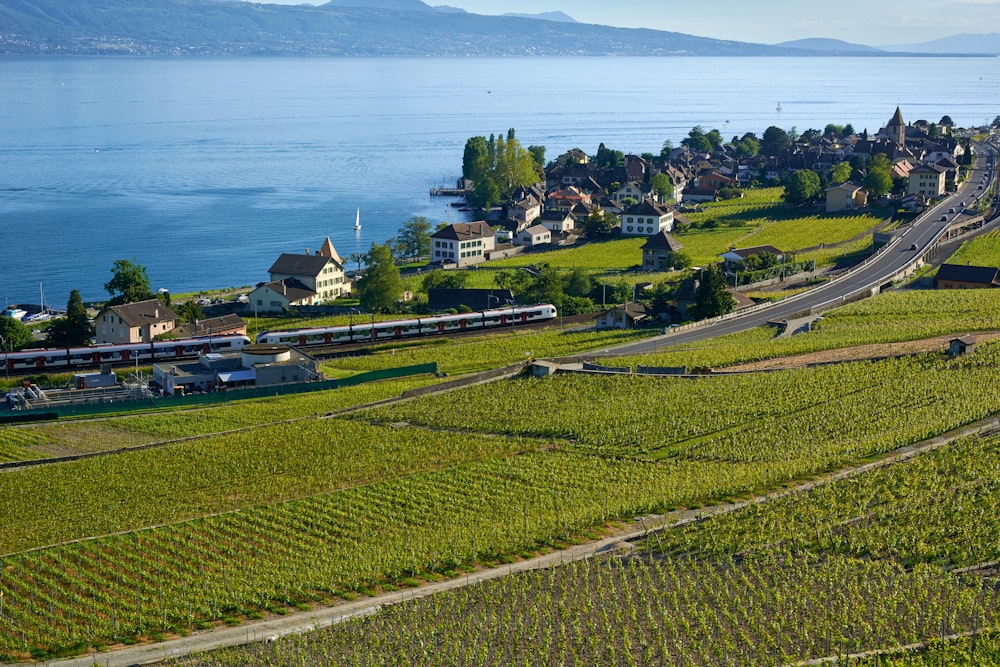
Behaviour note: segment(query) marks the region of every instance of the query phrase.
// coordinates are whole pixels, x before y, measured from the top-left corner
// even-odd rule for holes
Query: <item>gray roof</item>
[[[169,307],[164,305],[158,298],[144,301],[113,306],[108,309],[120,318],[126,324],[131,327],[141,326],[150,324],[167,322],[178,319],[176,315]]]
[[[315,296],[317,293],[311,290],[297,280],[293,279],[285,279],[267,283],[257,287],[267,287],[276,293],[286,297],[290,303],[292,303]]]
[[[340,266],[336,261],[329,257],[318,255],[305,255],[282,253],[269,270],[269,274],[295,275],[317,277],[330,262]]]
[[[671,236],[666,231],[662,231],[649,237],[640,249],[645,250],[667,250],[675,252],[684,246]]]
[[[469,223],[453,223],[433,234],[432,238],[444,239],[462,241],[473,240],[493,236],[494,232],[489,224],[485,222],[480,221]]]

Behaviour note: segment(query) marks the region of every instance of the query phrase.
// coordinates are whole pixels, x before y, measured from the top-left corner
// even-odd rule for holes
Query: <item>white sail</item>
[[[360,218],[360,210],[359,208],[357,209],[356,220],[354,226],[354,230],[357,230],[356,231],[361,229]]]

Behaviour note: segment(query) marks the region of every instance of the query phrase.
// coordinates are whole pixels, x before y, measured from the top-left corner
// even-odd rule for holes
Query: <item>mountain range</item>
[[[433,7],[420,0],[363,0],[331,0],[322,6],[261,4],[232,0],[4,0],[0,5],[0,54],[214,55],[435,56],[506,56],[519,55],[662,56],[671,55],[736,56],[842,55],[859,51],[813,39],[779,45],[752,44],[656,30],[620,28],[579,23],[562,12],[527,15],[482,16],[449,6]],[[881,55],[879,50],[871,50],[866,55]]]

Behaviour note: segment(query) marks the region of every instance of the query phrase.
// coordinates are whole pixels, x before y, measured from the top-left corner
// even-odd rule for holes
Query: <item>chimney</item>
[[[154,309],[154,319],[158,319],[159,317],[159,311],[158,307]]]

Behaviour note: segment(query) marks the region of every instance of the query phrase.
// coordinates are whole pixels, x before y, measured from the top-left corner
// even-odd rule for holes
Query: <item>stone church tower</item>
[[[901,148],[905,147],[906,127],[900,109],[897,105],[894,115],[883,130],[884,135],[890,140],[894,142],[897,146]]]

